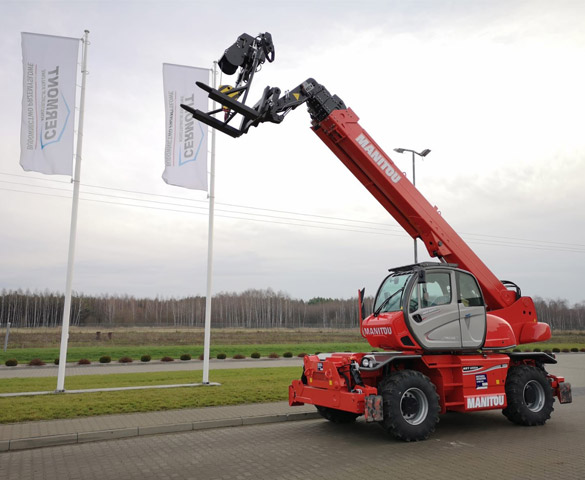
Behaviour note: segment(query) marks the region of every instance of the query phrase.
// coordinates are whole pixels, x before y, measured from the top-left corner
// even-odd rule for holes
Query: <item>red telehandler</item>
[[[571,387],[563,378],[548,373],[544,366],[556,363],[555,355],[538,352],[512,352],[517,345],[545,341],[551,337],[549,325],[538,321],[533,300],[523,295],[516,284],[498,279],[401,172],[375,141],[359,124],[357,115],[338,97],[311,78],[284,94],[278,88],[266,87],[259,101],[252,107],[244,105],[254,75],[265,61],[272,62],[276,56],[271,34],[266,33],[253,37],[244,33],[225,51],[218,63],[225,75],[238,74],[235,86],[220,86],[218,90],[197,82],[221,108],[206,113],[181,105],[198,120],[234,138],[263,122],[280,123],[290,111],[302,104],[307,105],[315,133],[414,239],[421,239],[431,256],[440,260],[392,268],[376,293],[372,313],[366,316],[363,290],[359,291],[360,331],[372,347],[383,350],[370,353],[334,353],[305,356],[302,377],[289,386],[289,405],[313,404],[324,418],[337,423],[352,422],[363,414],[367,422],[379,422],[384,429],[397,438],[407,441],[425,440],[434,431],[440,415],[448,411],[464,412],[498,409],[512,422],[521,425],[542,425],[550,418],[555,396],[562,403],[572,402]],[[235,117],[242,119],[238,128],[230,124]],[[222,120],[214,117],[222,112]]]

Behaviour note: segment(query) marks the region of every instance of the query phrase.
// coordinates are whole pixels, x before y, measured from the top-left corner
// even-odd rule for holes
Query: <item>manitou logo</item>
[[[355,140],[369,155],[387,176],[395,183],[396,183],[401,179],[401,175],[395,171],[391,165],[389,160],[384,157],[382,153],[379,152],[363,134],[360,134]]]
[[[367,327],[363,329],[365,334],[369,336],[370,335],[391,335],[392,331],[390,327],[381,327],[369,328]]]
[[[467,398],[467,409],[478,409],[482,408],[503,407],[505,402],[504,394],[500,394],[496,395],[486,395],[470,397]]]

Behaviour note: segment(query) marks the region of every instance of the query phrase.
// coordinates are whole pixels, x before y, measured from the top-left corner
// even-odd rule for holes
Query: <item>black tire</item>
[[[334,423],[343,424],[353,423],[359,416],[359,414],[354,413],[321,406],[315,406],[322,417]]]
[[[546,374],[542,369],[533,366],[523,365],[511,367],[508,371],[505,388],[507,400],[507,406],[502,412],[510,421],[518,425],[529,426],[543,425],[550,417],[553,410],[554,399],[552,389],[548,381]]]
[[[382,380],[378,386],[378,392],[383,398],[383,421],[379,423],[388,433],[403,441],[418,441],[427,439],[434,430],[439,420],[440,405],[439,398],[434,385],[427,377],[418,371],[404,370],[392,374]]]

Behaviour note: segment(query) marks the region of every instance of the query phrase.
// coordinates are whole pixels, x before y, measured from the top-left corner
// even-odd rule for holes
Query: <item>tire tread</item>
[[[544,425],[549,418],[554,410],[553,404],[554,400],[551,388],[546,377],[546,373],[542,369],[528,365],[518,365],[510,368],[507,377],[505,387],[507,402],[507,407],[501,411],[507,419],[513,423],[525,426],[531,426]],[[545,402],[542,408],[539,412],[533,412],[528,409],[525,402],[523,393],[525,385],[532,380],[536,380],[543,386],[545,393]]]
[[[407,442],[425,440],[435,431],[436,424],[439,422],[440,402],[435,386],[428,377],[416,370],[402,370],[385,377],[378,385],[378,393],[384,397],[384,420],[379,423],[385,430],[396,438]],[[404,390],[412,386],[426,390],[427,396],[429,403],[429,410],[427,419],[424,425],[413,426],[407,425],[406,426],[401,414],[396,413],[396,408],[400,409],[400,406],[392,406],[390,399],[396,399],[401,397]],[[393,415],[389,410],[395,410]]]

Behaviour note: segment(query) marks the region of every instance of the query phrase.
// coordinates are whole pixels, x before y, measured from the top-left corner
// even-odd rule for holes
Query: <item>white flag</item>
[[[77,67],[80,39],[27,33],[22,33],[23,71],[23,89],[21,135],[21,151],[20,164],[24,170],[50,174],[72,175],[75,107]]]
[[[187,188],[207,191],[208,187],[207,174],[207,126],[195,120],[191,114],[181,108],[179,104],[184,104],[203,111],[207,111],[208,107],[207,93],[195,85],[195,81],[209,84],[209,70],[192,67],[168,64],[163,64],[163,80],[165,96],[165,129],[166,133],[165,154],[165,168],[162,178],[166,183]]]

